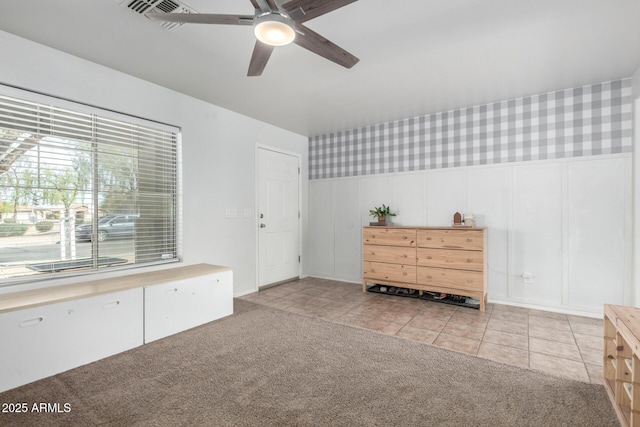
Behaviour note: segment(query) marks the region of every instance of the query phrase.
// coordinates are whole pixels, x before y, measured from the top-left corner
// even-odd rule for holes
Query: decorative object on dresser
[[[463,225],[462,220],[462,215],[458,212],[456,212],[453,217],[453,220],[452,225],[455,226],[459,226]]]
[[[431,299],[425,292],[443,295],[443,302],[455,302],[463,299],[451,297],[469,297],[483,312],[487,298],[486,273],[486,228],[415,227],[363,227],[363,291],[367,291],[367,284],[418,290],[420,298]],[[380,287],[372,287],[372,291],[379,291]]]
[[[473,213],[461,214],[458,212],[456,212],[453,217],[452,224],[451,222],[452,227],[456,227],[475,228],[475,217]]]
[[[640,425],[640,308],[604,304],[604,348],[603,371],[604,386],[622,425],[635,427]]]
[[[471,227],[475,227],[475,215],[472,213],[465,213],[463,216],[463,222],[464,226]]]
[[[372,226],[385,226],[390,225],[391,221],[387,221],[389,217],[396,216],[396,214],[391,212],[389,207],[382,203],[382,207],[376,207],[369,211],[369,215],[377,219],[377,223],[373,222],[369,224]]]

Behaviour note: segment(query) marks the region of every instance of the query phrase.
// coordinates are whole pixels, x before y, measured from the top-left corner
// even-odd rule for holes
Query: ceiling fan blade
[[[256,9],[266,13],[267,12],[277,11],[277,7],[275,4],[273,0],[250,0],[255,7],[257,5]]]
[[[183,13],[149,13],[145,15],[152,20],[170,22],[187,23],[210,24],[239,25],[253,25],[254,15],[240,15],[218,14]]]
[[[247,76],[260,76],[262,73],[274,49],[274,46],[267,45],[257,40],[256,41],[250,62],[248,71]]]
[[[296,26],[297,34],[294,43],[304,48],[344,67],[349,68],[353,67],[359,60],[358,58],[317,33],[302,25],[297,24]]]
[[[293,20],[299,23],[302,23],[332,11],[357,1],[358,0],[292,0],[282,5],[282,6]]]

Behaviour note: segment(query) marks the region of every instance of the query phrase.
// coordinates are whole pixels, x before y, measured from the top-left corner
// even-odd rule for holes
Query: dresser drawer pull
[[[35,326],[40,324],[44,321],[44,317],[36,317],[38,318],[34,318],[22,321],[18,325],[23,328]]]
[[[173,288],[165,290],[165,294],[176,293],[178,292],[178,289],[176,288]]]

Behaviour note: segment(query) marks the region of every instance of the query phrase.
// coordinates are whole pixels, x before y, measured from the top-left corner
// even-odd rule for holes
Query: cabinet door
[[[365,227],[363,230],[363,240],[364,244],[384,245],[393,246],[411,246],[415,247],[416,241],[416,230],[414,229],[393,228],[387,227],[377,227]]]
[[[145,329],[144,331],[145,343],[150,342],[223,317],[233,313],[233,300],[232,271],[226,271],[162,284],[145,287],[144,292],[145,297],[144,308]]]
[[[132,348],[142,345],[143,328],[142,319],[143,296],[142,288],[130,290],[10,312],[0,314],[0,336],[2,340],[0,347],[0,392],[71,369]]]
[[[365,261],[364,264],[364,279],[376,279],[395,282],[412,283],[416,283],[416,265],[411,265],[395,264],[375,262]]]
[[[426,267],[417,267],[417,283],[419,284],[450,288],[453,289],[451,293],[464,295],[464,291],[479,292],[483,290],[483,278],[484,276],[482,272]],[[454,292],[459,290],[463,292]]]
[[[363,259],[366,261],[373,261],[400,264],[411,264],[415,262],[416,254],[416,250],[414,247],[396,246],[364,245],[363,250]]]
[[[484,234],[483,230],[468,230],[444,229],[424,230],[417,231],[418,246],[423,247],[449,249],[458,249],[482,251],[484,247]]]
[[[484,263],[484,253],[480,251],[454,250],[423,248],[417,248],[417,264],[420,266],[425,266],[456,269],[482,271]]]

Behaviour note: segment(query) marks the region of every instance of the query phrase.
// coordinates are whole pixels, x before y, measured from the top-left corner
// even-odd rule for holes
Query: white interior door
[[[299,157],[262,148],[258,148],[258,206],[259,286],[263,286],[299,277]]]

